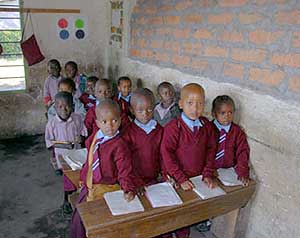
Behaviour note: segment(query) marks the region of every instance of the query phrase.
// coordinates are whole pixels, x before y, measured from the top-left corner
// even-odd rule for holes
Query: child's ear
[[[184,108],[183,107],[183,103],[181,99],[179,99],[178,104],[180,109]]]
[[[119,85],[117,87],[118,91],[121,91],[121,89]]]
[[[95,121],[98,128],[100,129],[100,127],[101,123],[96,119]]]
[[[133,108],[131,107],[133,106],[129,106],[130,113],[133,115],[135,115],[134,112]]]

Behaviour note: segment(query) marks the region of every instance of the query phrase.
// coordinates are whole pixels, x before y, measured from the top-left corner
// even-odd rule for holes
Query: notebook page
[[[179,205],[183,203],[181,199],[175,190],[172,185],[166,182],[162,182],[164,183],[160,183],[152,185],[151,185],[145,188],[146,192],[146,196],[150,203],[153,208],[160,207]]]
[[[124,192],[121,190],[117,190],[119,191],[109,192],[105,193],[103,196],[113,216],[114,215],[122,215],[136,212],[140,212],[144,211],[144,208],[137,195],[132,201],[128,202],[126,201],[124,197]]]
[[[208,199],[214,197],[221,196],[226,194],[226,192],[219,187],[217,187],[213,189],[208,188],[208,187],[202,180],[202,175],[201,175],[199,176],[198,176],[191,178],[190,179],[195,186],[196,187],[192,190],[195,192],[203,199]]]
[[[217,170],[218,172],[218,177],[221,182],[226,186],[235,186],[242,185],[242,183],[239,179],[238,181],[238,176],[235,171],[233,167],[229,168],[226,169],[222,168],[221,168]]]
[[[81,169],[87,158],[87,150],[85,147],[84,149],[72,150],[68,150],[68,151],[64,153],[63,158],[64,156],[64,159],[67,163],[72,169],[73,170],[77,170]]]

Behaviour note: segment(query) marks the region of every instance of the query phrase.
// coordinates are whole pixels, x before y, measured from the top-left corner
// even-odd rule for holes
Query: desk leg
[[[236,209],[224,215],[214,218],[212,222],[212,227],[211,229],[213,234],[218,238],[225,238],[223,237],[230,238],[235,238],[235,229],[239,213],[239,209]]]

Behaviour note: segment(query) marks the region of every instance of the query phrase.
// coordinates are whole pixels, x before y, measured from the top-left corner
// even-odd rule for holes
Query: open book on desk
[[[150,203],[153,208],[160,207],[164,207],[168,206],[179,205],[183,203],[181,199],[171,184],[167,182],[163,182],[145,187],[146,192],[145,194]]]
[[[80,170],[83,166],[86,161],[87,157],[87,150],[85,147],[84,149],[70,150],[66,151],[63,156],[64,159],[69,166],[70,166],[73,171],[78,170]]]
[[[122,215],[136,212],[140,212],[144,211],[144,208],[137,195],[133,200],[129,202],[125,200],[124,196],[124,192],[121,190],[117,190],[119,191],[109,192],[105,193],[103,196],[113,216],[114,215]]]
[[[225,195],[226,193],[224,190],[219,187],[218,186],[212,189],[209,188],[202,180],[202,175],[201,175],[191,178],[190,179],[192,183],[193,183],[195,187],[193,190],[195,192],[203,199],[208,199],[214,197]]]
[[[233,167],[225,169],[226,168],[221,168],[217,170],[218,173],[218,177],[221,182],[226,186],[234,186],[243,185],[243,184],[239,179],[238,181],[238,176]]]

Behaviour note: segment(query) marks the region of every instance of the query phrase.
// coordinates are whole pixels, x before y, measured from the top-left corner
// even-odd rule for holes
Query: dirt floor
[[[31,137],[25,137],[7,140],[0,140],[0,173],[1,177],[0,182],[0,238],[63,238],[68,237],[68,232],[70,217],[63,217],[60,207],[63,201],[63,197],[62,178],[55,175],[49,161],[51,153],[45,149],[44,136],[33,136]],[[213,238],[214,236],[209,233],[199,233],[193,227],[191,238]]]

